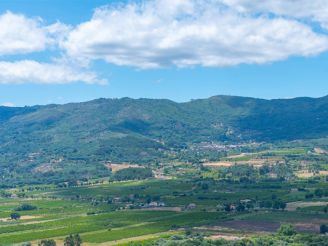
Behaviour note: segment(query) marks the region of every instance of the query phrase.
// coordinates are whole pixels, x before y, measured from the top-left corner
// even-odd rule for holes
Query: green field
[[[268,150],[260,150],[238,156],[238,153],[229,153],[217,161],[235,161],[234,165],[227,167],[205,167],[200,163],[185,163],[176,161],[167,164],[164,179],[154,177],[141,180],[116,181],[111,177],[81,181],[44,185],[28,185],[2,189],[0,195],[0,245],[21,245],[28,242],[35,246],[43,239],[54,239],[58,245],[63,245],[63,241],[69,234],[79,234],[84,245],[114,245],[118,244],[129,245],[131,241],[149,245],[161,241],[177,240],[182,244],[199,240],[208,240],[219,235],[226,237],[234,237],[238,239],[265,240],[262,236],[282,240],[271,235],[283,224],[292,224],[298,233],[293,240],[298,243],[301,237],[311,237],[303,240],[323,240],[319,236],[320,226],[328,224],[328,178],[320,174],[321,167],[326,168],[327,154],[315,154],[308,145],[290,148],[282,147],[264,147]],[[301,170],[310,171],[314,174],[308,178],[301,178],[294,174]],[[20,215],[20,219],[11,219],[13,212]],[[256,167],[251,163],[261,163],[262,159],[264,164]],[[133,169],[121,172],[131,173]],[[156,171],[155,166],[150,167]]]
[[[317,208],[307,208],[296,212],[279,210],[275,211],[263,209],[257,212],[247,211],[228,213],[217,208],[219,204],[232,203],[244,199],[268,200],[274,196],[287,202],[304,200],[304,195],[302,191],[290,191],[299,184],[291,183],[285,187],[277,186],[277,188],[263,189],[264,184],[257,184],[243,186],[221,182],[211,182],[206,190],[187,180],[147,180],[112,183],[81,187],[59,188],[50,187],[42,191],[25,192],[25,198],[4,198],[0,200],[0,245],[7,245],[25,242],[35,242],[45,238],[53,238],[60,241],[67,235],[79,233],[84,243],[101,243],[147,235],[155,235],[159,233],[169,232],[180,233],[180,229],[187,228],[196,228],[202,226],[210,226],[221,225],[228,221],[256,221],[296,223],[312,223],[320,218],[321,221],[328,221],[328,215],[323,213]],[[165,207],[179,207],[182,211],[149,211],[142,208],[128,209],[125,204],[141,202],[150,197],[159,197],[165,203]],[[21,220],[6,220],[19,205],[26,203],[36,206],[36,210],[20,212]],[[138,194],[138,198],[134,202],[123,199],[134,194]],[[113,203],[108,203],[108,197],[121,197],[120,201]],[[192,202],[197,206],[190,210],[184,208]],[[12,190],[13,194],[21,191]]]

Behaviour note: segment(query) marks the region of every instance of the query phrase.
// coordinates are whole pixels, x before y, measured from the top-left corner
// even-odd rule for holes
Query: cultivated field
[[[79,234],[84,245],[127,245],[131,242],[150,242],[175,236],[184,235],[188,232],[197,233],[208,239],[215,240],[221,239],[232,241],[273,233],[283,224],[292,224],[299,233],[318,234],[321,225],[328,224],[328,184],[326,180],[326,154],[297,148],[254,152],[247,154],[234,154],[201,165],[179,162],[153,167],[154,173],[161,172],[172,179],[160,179],[156,177],[140,180],[115,181],[109,178],[96,179],[85,182],[68,183],[57,185],[33,185],[2,189],[0,200],[0,245],[22,245],[25,241],[37,246],[41,239],[54,239],[58,245],[63,245],[64,239],[71,234]],[[114,173],[127,168],[141,168],[138,166],[127,164],[109,164]],[[314,172],[320,175],[299,178],[299,173],[312,168],[320,168]],[[20,218],[11,218],[14,213],[19,213]]]

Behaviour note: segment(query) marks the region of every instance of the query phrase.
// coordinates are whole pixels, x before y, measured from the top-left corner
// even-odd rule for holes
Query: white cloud
[[[9,102],[3,102],[5,103],[1,103],[0,106],[9,107],[14,107],[15,105],[13,103]]]
[[[189,66],[229,66],[245,63],[250,64],[254,63],[258,64],[282,60],[292,56],[308,56],[318,54],[328,49],[328,39],[326,35],[314,32],[311,27],[295,19],[286,18],[282,16],[271,17],[264,15],[254,15],[252,11],[245,11],[254,1],[232,0],[155,0],[118,6],[111,5],[96,10],[91,20],[81,24],[71,31],[62,46],[70,57],[84,63],[94,60],[101,59],[113,64],[131,66],[141,68],[152,68],[170,66],[184,67]],[[268,0],[275,6],[273,1]],[[273,7],[268,5],[268,9]]]
[[[23,61],[11,62],[0,61],[0,84],[16,84],[27,83],[50,84],[63,84],[82,81],[86,83],[92,84],[96,83],[99,84],[103,84],[107,81],[98,78],[96,74],[92,72],[82,70],[66,64],[62,64],[40,63],[35,61],[29,60],[21,60]]]
[[[74,27],[58,22],[48,25],[40,18],[31,18],[24,15],[7,12],[0,16],[0,64],[0,83],[70,83],[80,81],[87,83],[105,83],[106,81],[99,79],[96,73],[89,70],[89,65],[96,60],[103,60],[108,63],[139,68],[178,67],[202,66],[211,67],[231,66],[241,64],[259,64],[283,60],[293,56],[307,56],[316,55],[328,50],[328,34],[323,31],[319,32],[311,26],[315,22],[328,30],[328,5],[325,0],[269,0],[263,1],[239,0],[144,0],[142,1],[131,1],[127,4],[113,4],[96,9],[91,19]],[[51,63],[43,63],[31,60],[29,54],[35,52],[41,52],[46,57],[53,55],[55,50],[56,58],[50,56]],[[3,61],[7,55],[24,55],[25,60],[17,61]]]
[[[69,28],[70,27],[58,22],[48,26],[44,25],[42,19],[38,18],[27,18],[26,16],[19,14],[15,14],[11,12],[6,12],[0,16],[0,55],[6,55],[25,54],[33,52],[42,51],[53,45],[57,45],[59,41],[63,39],[65,34],[69,31]]]
[[[276,14],[299,19],[304,18],[312,21],[317,22],[324,28],[328,29],[328,5],[327,0],[270,0],[261,1],[247,0],[220,0],[229,6],[238,10],[242,12],[258,12],[262,13],[264,12]]]
[[[38,52],[44,52],[54,47],[58,47],[59,43],[65,39],[71,28],[70,26],[57,22],[46,26],[41,18],[29,18],[21,14],[17,14],[9,12],[0,15],[0,56],[23,54],[27,59],[18,61],[8,61],[0,60],[0,84],[9,83],[13,84],[26,83],[56,84],[77,82],[94,83],[105,83],[106,81],[98,78],[96,74],[80,67],[75,64],[71,63],[65,58],[56,59],[52,57],[53,63],[41,63],[27,58],[29,53]]]

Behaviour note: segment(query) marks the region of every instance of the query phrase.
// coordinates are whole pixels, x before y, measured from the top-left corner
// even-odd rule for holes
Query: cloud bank
[[[1,103],[0,106],[7,107],[15,107],[14,103],[8,102],[3,102],[5,103]]]
[[[15,14],[11,12],[6,12],[0,16],[0,56],[6,55],[29,54],[27,53],[38,52],[43,51],[53,45],[57,45],[60,40],[67,34],[70,27],[58,22],[51,25],[47,26],[43,24],[42,19],[38,18],[28,18],[21,14]]]
[[[328,6],[325,0],[270,0],[264,1],[242,0],[150,0],[108,5],[96,9],[91,19],[76,26],[72,26],[58,22],[48,25],[40,18],[32,18],[10,12],[0,15],[0,83],[68,83],[81,81],[87,83],[105,83],[91,68],[94,61],[101,60],[110,64],[133,67],[139,69],[150,69],[166,67],[192,67],[196,66],[213,67],[235,66],[241,64],[261,64],[284,60],[296,55],[304,57],[316,55],[328,50]],[[55,62],[46,63],[29,59],[29,54],[37,52],[47,52],[55,49],[58,57],[52,58]],[[25,55],[27,59],[16,61],[7,61],[7,57],[13,55]],[[322,29],[314,28],[315,24]]]
[[[0,84],[17,84],[28,83],[51,84],[64,84],[74,82],[82,81],[86,83],[93,84],[95,83],[102,84],[106,83],[106,81],[98,78],[96,74],[91,72],[85,71],[65,65],[58,64],[52,63],[41,63],[31,60],[21,60],[23,61],[11,62],[0,62]]]
[[[101,59],[116,65],[126,65],[141,68],[152,68],[172,66],[182,67],[195,66],[215,67],[230,66],[241,64],[258,64],[282,60],[292,56],[304,56],[315,55],[328,49],[328,40],[327,36],[314,32],[311,27],[299,21],[278,16],[273,18],[266,15],[254,15],[245,11],[246,7],[252,8],[245,3],[245,7],[241,8],[241,3],[230,1],[164,0],[145,2],[141,4],[129,4],[122,7],[116,7],[109,6],[97,9],[90,21],[81,24],[70,32],[63,46],[69,55],[82,61]]]
[[[311,21],[316,22],[324,29],[328,29],[328,5],[326,0],[314,0],[310,1],[306,0],[267,0],[263,1],[243,0],[223,0],[223,4],[224,3],[231,8],[237,9],[238,11],[246,13],[271,13],[277,15],[283,16],[287,18],[306,19]]]

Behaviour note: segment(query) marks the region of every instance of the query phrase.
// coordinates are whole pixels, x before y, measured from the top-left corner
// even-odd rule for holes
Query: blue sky
[[[254,1],[236,0],[201,1],[191,0],[143,1],[65,0],[48,1],[44,0],[3,0],[0,4],[0,28],[8,27],[8,31],[0,32],[1,43],[0,54],[0,104],[21,106],[27,105],[84,101],[100,97],[167,98],[177,101],[184,101],[221,94],[247,96],[265,98],[287,98],[301,96],[321,97],[328,94],[328,34],[328,17],[323,14],[318,15],[316,10],[328,8],[321,0],[314,1],[302,11],[291,1],[270,0],[265,4],[253,5]]]

